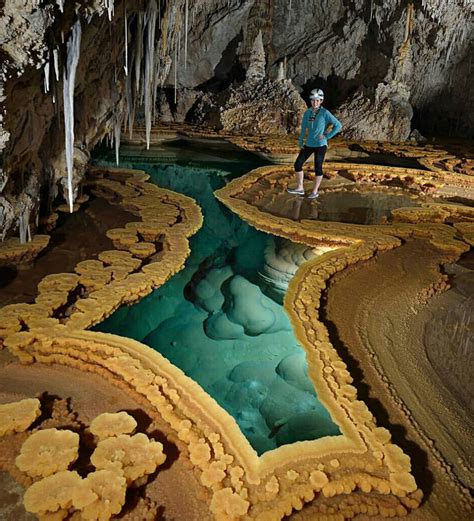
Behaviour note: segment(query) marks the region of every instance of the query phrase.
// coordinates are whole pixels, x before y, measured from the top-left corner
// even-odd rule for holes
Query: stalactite
[[[122,121],[119,113],[117,112],[114,123],[114,139],[115,149],[116,161],[116,165],[119,166],[120,146],[121,133],[121,129]]]
[[[58,5],[61,12],[65,11],[64,10],[64,0],[57,0],[57,5]]]
[[[114,13],[114,0],[105,0],[106,8],[107,8],[109,21],[111,21]]]
[[[137,26],[137,33],[135,37],[136,45],[135,68],[135,92],[137,95],[140,91],[141,67],[143,55],[143,45],[144,23],[144,13],[140,12],[138,15]]]
[[[48,93],[50,88],[49,82],[50,76],[50,63],[48,60],[45,64],[44,69],[44,87],[45,93]]]
[[[55,75],[56,81],[59,81],[59,53],[58,48],[55,48],[53,51],[53,58]]]
[[[132,137],[135,112],[138,104],[144,106],[147,149],[150,145],[151,127],[156,117],[156,104],[158,88],[164,81],[168,73],[170,65],[174,62],[175,87],[175,102],[177,102],[178,79],[180,62],[184,61],[184,65],[186,69],[190,26],[190,8],[193,18],[196,11],[196,3],[191,4],[188,0],[180,0],[176,2],[170,2],[151,0],[146,5],[146,11],[140,11],[130,19],[124,7],[125,83],[125,94],[126,106],[124,115],[130,136]],[[160,32],[160,54],[155,44],[157,28],[157,22]],[[184,58],[181,54],[181,35],[184,35]],[[168,55],[174,56],[173,61]]]
[[[147,28],[147,37],[145,57],[145,69],[144,94],[145,124],[147,149],[149,149],[153,111],[152,102],[154,97],[155,83],[156,79],[154,74],[155,70],[155,43],[156,25],[158,6],[157,8],[156,0],[150,0],[150,1],[147,7],[146,22]]]
[[[65,134],[65,148],[67,175],[68,201],[71,214],[73,210],[73,190],[72,186],[73,168],[74,140],[74,98],[75,76],[80,54],[81,28],[80,21],[77,20],[72,29],[72,33],[67,45],[67,65],[63,74],[63,96],[64,112]]]
[[[185,31],[184,52],[184,61],[185,71],[187,67],[187,56],[188,36],[188,29],[189,31],[188,24],[188,19],[189,9],[188,0],[185,0]]]
[[[176,105],[177,101],[177,66],[178,68],[177,60],[177,45],[175,45],[174,54],[174,102]]]
[[[135,116],[135,108],[133,92],[132,80],[132,76],[131,72],[125,77],[125,88],[126,110],[126,121],[128,121],[128,126],[129,136],[131,140],[133,136],[133,127]],[[130,58],[130,67],[132,72],[135,58],[135,51],[132,47]]]

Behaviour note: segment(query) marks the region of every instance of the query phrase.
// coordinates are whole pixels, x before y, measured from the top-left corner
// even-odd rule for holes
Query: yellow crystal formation
[[[109,470],[99,470],[88,474],[87,478],[82,478],[76,471],[62,471],[36,482],[25,491],[24,504],[27,511],[38,515],[40,519],[63,519],[73,512],[80,512],[80,519],[106,521],[120,512],[125,502],[126,482],[123,476]]]
[[[125,502],[127,486],[154,472],[166,459],[162,444],[150,439],[143,432],[135,435],[120,434],[120,430],[131,432],[137,427],[136,421],[127,413],[103,413],[92,420],[89,430],[93,433],[102,435],[91,457],[91,462],[97,469],[83,478],[74,470],[66,470],[75,463],[78,455],[79,434],[66,430],[50,429],[41,429],[35,432],[26,439],[16,460],[16,464],[20,470],[33,477],[43,477],[34,483],[25,491],[24,502],[26,510],[38,515],[40,519],[63,519],[71,515],[80,514],[80,519],[106,521],[116,514],[120,513]]]
[[[111,437],[100,441],[91,457],[92,464],[98,469],[111,469],[121,472],[129,485],[143,476],[153,473],[159,465],[165,461],[166,457],[163,451],[163,445],[155,441],[151,441],[143,432],[132,436],[121,434],[115,437]]]
[[[51,326],[61,323],[79,329],[87,328],[103,320],[122,305],[138,300],[160,286],[183,267],[189,252],[188,238],[202,226],[202,214],[196,203],[190,198],[148,183],[148,175],[141,171],[112,169],[93,169],[90,174],[89,185],[95,190],[138,216],[139,221],[128,223],[125,228],[108,230],[108,234],[117,249],[101,252],[97,258],[80,262],[75,267],[75,273],[60,273],[46,276],[38,285],[38,294],[34,304],[16,304],[3,306],[0,321],[0,343],[9,334],[22,328],[21,324],[25,324],[28,329]],[[161,252],[156,254],[156,242],[160,242]],[[62,315],[59,319],[55,317],[60,309]]]
[[[23,432],[41,415],[39,399],[33,398],[29,398],[16,402],[8,403],[4,404],[0,404],[0,436],[5,436],[17,432]]]
[[[120,412],[118,413],[104,413],[98,416],[91,422],[89,430],[95,436],[100,439],[103,439],[124,434],[130,434],[134,432],[137,426],[136,420],[131,416],[125,412]]]
[[[31,241],[24,242],[22,244],[18,238],[9,238],[2,242],[0,248],[0,267],[5,266],[29,266],[33,261],[48,245],[50,238],[48,235],[35,234]]]
[[[201,388],[158,353],[137,342],[96,332],[81,332],[58,326],[52,331],[40,330],[12,335],[5,343],[11,351],[25,360],[64,365],[100,374],[104,378],[141,395],[153,407],[176,434],[196,471],[201,474],[201,482],[211,493],[211,508],[217,520],[240,519],[278,519],[318,496],[318,505],[322,513],[337,496],[358,490],[359,502],[347,504],[338,513],[348,516],[363,510],[370,503],[372,512],[381,513],[386,508],[387,515],[404,513],[418,505],[422,497],[410,475],[410,460],[390,440],[388,430],[377,428],[374,418],[364,403],[358,400],[345,366],[327,340],[321,343],[320,355],[325,361],[324,365],[312,354],[309,361],[311,374],[326,375],[316,390],[339,425],[343,435],[284,446],[258,457],[232,418]],[[133,469],[137,465],[143,473],[142,462],[136,464],[113,454],[125,454],[133,436],[120,435],[100,442],[92,459],[98,466],[119,471],[119,467]],[[374,497],[384,493],[384,501],[381,510]],[[128,475],[128,481],[135,479],[138,474]],[[330,373],[323,371],[324,366],[332,369]]]
[[[32,434],[23,444],[19,455],[16,459],[16,464],[18,468],[32,477],[36,477],[40,476],[45,477],[60,471],[67,470],[71,464],[75,462],[78,456],[79,448],[79,434],[68,430],[60,430],[53,428],[49,429],[40,430]]]

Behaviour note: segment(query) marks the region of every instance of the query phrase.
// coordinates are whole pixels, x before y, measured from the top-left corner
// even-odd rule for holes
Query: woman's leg
[[[309,147],[303,147],[300,151],[294,165],[295,172],[297,180],[297,187],[289,193],[296,192],[304,192],[303,179],[304,181],[303,164],[308,158],[312,154],[313,150],[309,149]]]
[[[314,159],[315,163],[315,179],[312,194],[317,194],[320,185],[323,177],[323,171],[322,167],[327,148],[327,146],[318,147],[315,151],[315,155]]]

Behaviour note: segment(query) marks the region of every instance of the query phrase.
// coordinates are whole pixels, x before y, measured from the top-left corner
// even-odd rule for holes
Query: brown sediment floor
[[[451,290],[433,297],[426,303],[426,289],[440,281],[439,265],[443,262],[444,254],[425,241],[410,240],[398,248],[378,254],[372,259],[360,262],[333,277],[327,292],[327,301],[324,307],[325,321],[332,334],[331,340],[346,361],[364,400],[375,413],[379,422],[390,429],[397,444],[412,456],[413,472],[418,484],[424,489],[426,501],[419,511],[411,513],[411,519],[454,521],[469,519],[471,514],[457,498],[460,486],[472,487],[473,445],[474,420],[465,406],[465,396],[461,395],[456,379],[458,374],[466,375],[465,381],[472,381],[472,367],[467,366],[467,360],[453,353],[441,351],[440,346],[425,345],[427,329],[432,326],[433,316],[456,299]],[[440,359],[436,368],[430,360],[429,353],[435,350]],[[413,420],[408,422],[399,401],[403,403]],[[449,369],[440,374],[443,364]]]
[[[16,482],[13,479],[8,472],[0,472],[0,519],[20,521],[34,521],[38,518],[24,510],[23,503],[24,488]]]
[[[166,436],[169,430],[156,412],[147,408],[145,401],[141,400],[99,376],[72,368],[56,365],[35,364],[27,366],[21,364],[3,350],[0,354],[0,404],[42,395],[46,389],[49,396],[69,400],[72,412],[77,413],[77,419],[87,426],[95,416],[104,412],[128,411],[138,421],[141,432],[146,432],[148,436],[163,443],[167,461],[159,470],[156,476],[146,487],[146,496],[148,501],[153,501],[160,505],[157,519],[180,521],[205,521],[211,519],[208,504],[198,499],[204,492],[189,464],[184,461],[175,445],[167,441]],[[0,472],[0,519],[15,521],[28,521],[36,518],[24,510],[22,502],[24,489],[19,485],[5,472]],[[136,519],[145,519],[143,511],[134,513]],[[3,451],[2,460],[7,457]],[[10,455],[12,461],[16,455]],[[133,507],[128,512],[132,515]]]
[[[28,269],[18,270],[11,268],[0,268],[0,307],[9,304],[24,302],[33,302],[37,294],[38,283],[47,275],[60,272],[72,272],[77,263],[83,260],[96,258],[98,253],[113,248],[113,241],[106,236],[106,231],[111,228],[123,226],[127,223],[136,220],[135,216],[120,207],[100,198],[93,198],[88,202],[82,205],[79,211],[72,214],[62,214],[60,218],[62,222],[49,234],[51,238],[47,247]]]
[[[439,377],[464,409],[468,417],[474,418],[474,387],[472,383],[474,379],[474,334],[472,326],[474,319],[474,249],[466,254],[455,264],[446,266],[445,270],[449,277],[451,288],[430,300],[423,308],[420,313],[420,320],[426,324],[423,330],[423,341],[427,357]]]

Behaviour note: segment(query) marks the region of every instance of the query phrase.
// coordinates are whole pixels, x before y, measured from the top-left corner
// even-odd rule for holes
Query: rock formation
[[[305,106],[297,91],[305,97],[312,88],[321,86],[326,92],[326,105],[330,110],[339,108],[348,137],[405,140],[414,124],[423,135],[472,135],[474,130],[471,60],[474,32],[469,0],[461,0],[451,3],[441,0],[404,5],[396,0],[382,3],[309,0],[282,1],[254,0],[175,1],[165,2],[93,1],[75,8],[72,1],[39,3],[35,0],[7,0],[0,11],[2,65],[0,69],[0,138],[1,236],[20,235],[22,242],[35,233],[39,213],[43,218],[57,193],[72,203],[90,150],[107,134],[118,145],[122,122],[132,127],[135,113],[144,119],[148,136],[154,115],[178,122],[190,117],[233,131],[288,132],[297,128],[299,111]],[[34,202],[31,206],[20,201],[18,195],[26,190]],[[63,90],[73,102],[64,117]],[[71,143],[65,155],[65,122]],[[77,171],[72,158],[81,165]]]
[[[255,40],[250,57],[245,81],[239,85],[230,87],[223,91],[216,94],[206,93],[199,99],[192,118],[197,123],[212,126],[219,129],[254,134],[284,134],[296,132],[300,126],[302,117],[306,107],[298,92],[289,80],[267,80],[265,70],[265,55],[261,30]]]
[[[364,93],[364,89],[358,89],[355,94],[340,106],[336,111],[336,115],[343,124],[344,135],[350,139],[357,140],[367,139],[393,141],[406,141],[410,135],[413,110],[408,100],[409,96],[407,89],[395,84],[388,84],[379,83],[375,90],[375,95],[372,99]]]

